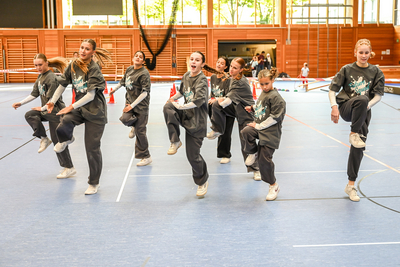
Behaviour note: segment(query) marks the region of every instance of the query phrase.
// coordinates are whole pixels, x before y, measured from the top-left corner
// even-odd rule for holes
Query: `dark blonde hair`
[[[262,70],[259,72],[258,77],[259,80],[263,78],[270,78],[268,79],[272,80],[276,79],[279,75],[279,73],[276,67],[272,67],[270,70],[266,69]]]
[[[34,60],[37,59],[41,59],[48,63],[49,68],[50,67],[53,67],[57,69],[62,73],[63,73],[65,68],[67,67],[67,63],[65,58],[61,57],[57,57],[49,59],[43,54],[41,53],[39,53],[34,56]]]
[[[102,66],[106,65],[105,61],[106,61],[111,63],[112,61],[109,50],[104,49],[96,46],[96,42],[92,39],[86,39],[82,41],[82,43],[86,42],[91,44],[95,52],[93,55],[96,59],[100,66]],[[79,58],[76,58],[71,61],[71,68],[72,72],[75,72],[74,68],[73,70],[73,65],[76,64],[85,74],[89,71],[88,70],[87,66],[89,66]]]
[[[375,52],[372,51],[372,47],[371,42],[367,39],[362,39],[358,40],[355,46],[355,52],[356,52],[359,46],[364,45],[368,46],[370,48],[371,54],[370,58],[373,58],[375,56]]]
[[[242,58],[238,57],[236,58],[235,58],[230,62],[233,63],[231,62],[236,62],[240,64],[242,70],[243,69],[244,69],[246,64],[244,60]],[[244,71],[240,72],[238,76],[234,78],[237,80],[240,80],[243,76],[243,72]]]

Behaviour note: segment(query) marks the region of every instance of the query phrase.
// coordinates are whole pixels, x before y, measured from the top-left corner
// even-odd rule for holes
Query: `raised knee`
[[[360,105],[363,106],[367,107],[369,102],[369,98],[365,95],[362,95],[358,96],[356,101],[359,102]]]
[[[163,108],[163,112],[166,113],[171,110],[173,109],[173,105],[172,103],[168,101],[164,106]]]
[[[35,112],[32,110],[25,113],[25,119],[27,120],[35,116]]]

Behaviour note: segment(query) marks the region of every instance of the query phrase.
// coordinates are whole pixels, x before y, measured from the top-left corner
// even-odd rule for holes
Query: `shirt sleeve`
[[[151,85],[150,77],[149,73],[144,73],[144,74],[140,76],[140,80],[139,81],[142,87],[142,93],[145,92],[150,93]]]
[[[336,74],[332,80],[332,81],[329,87],[329,90],[336,91],[334,92],[339,92],[343,85],[344,85],[345,79],[345,75],[346,75],[345,71],[345,67],[346,66],[342,67],[340,71]]]
[[[129,69],[130,71],[130,67],[128,67],[125,72],[123,77],[121,79],[119,83],[120,85],[125,87],[126,76],[128,72]]]
[[[378,68],[378,72],[374,81],[374,84],[372,85],[371,92],[373,95],[380,94],[378,95],[382,96],[384,95],[384,91],[385,79],[383,72],[379,69]]]
[[[101,72],[100,69],[97,64],[89,64],[93,66],[89,69],[88,74],[87,87],[87,91],[89,92],[92,91],[96,89],[104,89],[105,87],[105,82],[104,77]]]
[[[202,74],[200,74],[204,76],[196,83],[195,88],[195,92],[194,97],[192,102],[198,107],[205,103],[207,94],[208,92],[208,87],[207,78]]]
[[[273,118],[276,122],[280,122],[283,118],[285,114],[286,110],[286,104],[282,97],[278,96],[275,96],[271,102],[271,110],[270,115],[269,117]]]
[[[38,78],[35,83],[34,82],[32,93],[31,91],[31,96],[35,97],[36,98],[40,95],[38,87],[39,78]]]
[[[67,67],[64,72],[61,76],[57,76],[57,80],[63,87],[67,87],[68,85],[72,83],[71,74],[71,62]],[[75,68],[78,68],[76,65]]]

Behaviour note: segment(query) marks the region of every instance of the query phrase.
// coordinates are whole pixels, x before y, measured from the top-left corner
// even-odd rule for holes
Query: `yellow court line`
[[[344,143],[337,139],[332,137],[325,133],[303,122],[299,120],[298,120],[291,116],[287,114],[286,115],[286,116],[304,125],[309,128],[310,128],[319,133],[341,144],[349,148],[351,147],[349,145]],[[376,159],[371,156],[370,156],[364,152],[364,155],[374,161],[386,167],[387,168],[392,170],[398,173],[400,173],[400,170],[398,170],[386,164],[381,161]]]

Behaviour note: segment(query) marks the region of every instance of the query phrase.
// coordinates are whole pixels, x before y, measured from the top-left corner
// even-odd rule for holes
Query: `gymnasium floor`
[[[293,92],[294,83],[276,81],[275,86],[291,92],[281,92],[287,103],[287,115],[284,121],[281,147],[275,153],[276,174],[281,190],[277,201],[265,202],[268,185],[260,181],[254,181],[251,174],[246,173],[240,151],[237,126],[233,134],[232,161],[222,166],[216,156],[216,140],[203,140],[202,154],[207,163],[210,176],[208,194],[202,199],[198,199],[183,146],[176,155],[168,156],[169,140],[162,112],[163,105],[168,98],[172,83],[153,83],[148,134],[153,164],[143,167],[136,167],[137,159],[132,161],[134,141],[128,138],[129,129],[119,122],[124,103],[124,89],[116,93],[116,104],[108,104],[108,122],[102,141],[104,166],[98,194],[87,196],[83,194],[87,187],[88,166],[83,145],[83,126],[77,127],[74,133],[76,140],[70,147],[71,155],[78,173],[74,178],[59,180],[55,178],[61,169],[51,146],[41,154],[37,153],[39,139],[32,140],[32,131],[24,119],[25,112],[40,104],[38,99],[16,110],[11,107],[12,103],[20,101],[30,93],[33,84],[0,84],[0,266],[277,266],[398,266],[400,262],[400,166],[399,159],[400,137],[400,96],[388,94],[374,107],[366,151],[357,182],[361,201],[357,203],[350,201],[344,191],[347,180],[346,171],[348,148],[349,123],[341,121],[336,125],[330,121],[330,109],[327,93],[321,90]],[[67,89],[63,97],[68,105],[71,101],[71,90]]]

